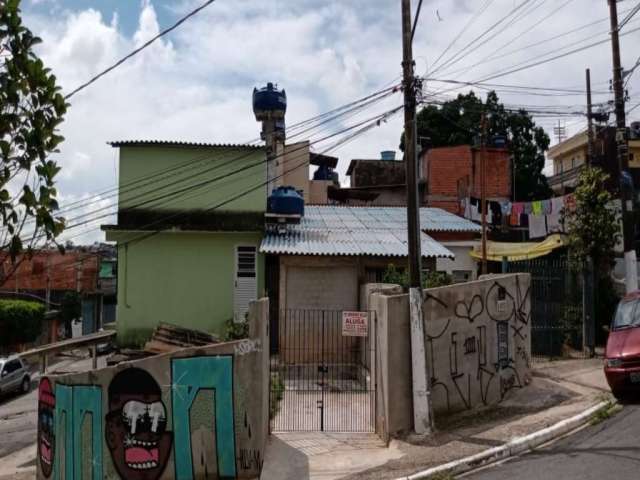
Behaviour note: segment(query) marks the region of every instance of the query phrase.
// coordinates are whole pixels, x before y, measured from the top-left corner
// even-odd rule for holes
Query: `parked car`
[[[624,297],[618,305],[609,333],[605,354],[605,374],[613,394],[618,398],[632,392],[640,392],[640,291],[636,291]]]
[[[0,358],[0,394],[5,394],[11,392],[19,391],[23,393],[28,393],[31,386],[31,380],[28,369],[26,365],[20,357],[9,357],[7,358]]]

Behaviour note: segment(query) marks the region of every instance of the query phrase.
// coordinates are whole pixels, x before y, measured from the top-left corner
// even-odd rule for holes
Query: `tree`
[[[431,147],[440,147],[471,144],[475,144],[480,132],[481,118],[484,111],[487,116],[487,134],[489,138],[495,135],[507,137],[509,151],[513,155],[515,168],[515,201],[527,201],[547,198],[551,196],[552,192],[542,171],[545,163],[545,152],[549,148],[550,140],[543,128],[537,126],[526,110],[513,111],[505,109],[504,105],[500,103],[497,94],[493,91],[488,94],[485,102],[472,92],[465,95],[460,94],[457,98],[446,102],[439,106],[429,105],[422,109],[417,116],[418,137],[430,138]],[[404,150],[404,139],[402,137],[400,149]]]
[[[53,216],[58,207],[54,178],[61,168],[50,158],[64,139],[57,132],[68,106],[56,82],[56,78],[37,56],[32,49],[42,41],[22,25],[18,0],[1,0],[0,5],[0,213],[3,228],[0,237],[0,248],[14,259],[23,249],[30,249],[36,241],[43,238],[53,243],[64,227],[64,220]]]
[[[615,247],[620,238],[620,231],[619,222],[611,207],[613,198],[610,192],[606,190],[606,183],[609,176],[598,167],[586,167],[580,172],[576,189],[574,193],[576,207],[574,211],[564,211],[564,219],[568,236],[568,245],[573,259],[582,264],[590,257],[597,272],[608,275],[613,267],[615,254]]]
[[[580,173],[577,186],[574,193],[576,206],[574,211],[565,211],[563,215],[568,238],[569,253],[574,267],[581,271],[589,257],[593,263],[595,278],[594,293],[596,320],[600,325],[607,325],[612,317],[618,300],[611,277],[611,273],[615,258],[615,246],[620,240],[620,230],[619,217],[612,209],[612,194],[605,189],[609,176],[598,167],[585,167]],[[596,339],[601,342],[603,330],[596,328]]]
[[[42,332],[42,324],[44,320],[45,308],[41,303],[19,300],[0,300],[0,347],[14,347],[19,344],[28,343],[33,342]]]

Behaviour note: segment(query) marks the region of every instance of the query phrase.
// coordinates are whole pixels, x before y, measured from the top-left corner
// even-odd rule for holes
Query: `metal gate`
[[[565,356],[578,357],[586,355],[583,349],[583,326],[582,303],[583,287],[581,275],[573,269],[566,258],[551,258],[543,257],[538,259],[508,263],[508,273],[531,273],[531,344],[533,361],[546,360]]]
[[[375,432],[376,389],[375,378],[376,352],[375,348],[376,328],[375,312],[367,312],[367,336],[353,336],[343,335],[343,312],[332,310],[284,310],[279,312],[278,323],[278,342],[272,346],[270,365],[270,429],[274,431]]]

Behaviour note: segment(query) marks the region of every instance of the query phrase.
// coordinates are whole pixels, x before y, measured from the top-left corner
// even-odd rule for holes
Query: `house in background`
[[[434,148],[422,153],[420,157],[420,169],[423,182],[423,204],[429,207],[441,208],[457,215],[463,215],[465,210],[461,208],[461,200],[468,197],[481,198],[482,180],[481,168],[482,160],[482,154],[479,150],[468,145]],[[485,194],[487,201],[509,201],[512,197],[512,175],[511,157],[507,149],[501,148],[486,148],[484,152],[485,172]]]
[[[305,208],[304,216],[299,225],[290,225],[283,231],[268,231],[260,247],[261,253],[266,254],[270,301],[275,310],[307,310],[311,309],[354,310],[360,309],[359,294],[361,285],[368,283],[379,283],[384,281],[384,274],[390,264],[402,270],[407,266],[407,230],[406,209],[398,207],[368,207],[310,206]],[[427,271],[435,271],[439,260],[455,261],[455,254],[430,235],[469,232],[477,233],[479,227],[472,222],[439,209],[420,208],[423,269]]]
[[[573,192],[576,187],[579,173],[586,164],[588,148],[588,138],[587,131],[583,131],[555,145],[548,150],[547,155],[553,164],[553,175],[548,178],[549,184],[556,195],[562,195]],[[610,186],[612,190],[617,189],[618,179],[618,173],[617,152],[614,127],[595,127],[595,153],[594,164],[600,167],[610,175]],[[640,122],[635,122],[632,126],[629,144],[629,170],[637,190],[640,185]]]
[[[30,255],[25,254],[17,258],[17,267],[8,258],[2,266],[2,280],[0,284],[0,297],[5,298],[14,298],[38,301],[58,310],[67,292],[75,292],[80,296],[82,325],[78,329],[79,334],[88,334],[96,332],[106,323],[113,321],[116,298],[116,284],[114,274],[109,275],[105,268],[103,273],[101,265],[109,262],[111,271],[117,268],[115,264],[113,246],[97,244],[92,246],[67,248],[64,254],[57,249],[39,250]],[[56,338],[59,332],[52,332],[51,338]],[[104,283],[108,277],[110,284]]]
[[[108,240],[117,242],[118,256],[118,282],[117,327],[119,341],[125,344],[136,344],[146,340],[158,323],[164,322],[221,334],[226,320],[244,317],[248,304],[264,290],[264,257],[257,251],[261,241],[267,194],[265,182],[267,171],[264,148],[255,146],[164,141],[134,141],[112,141],[111,146],[119,149],[119,199],[117,225],[103,226]]]

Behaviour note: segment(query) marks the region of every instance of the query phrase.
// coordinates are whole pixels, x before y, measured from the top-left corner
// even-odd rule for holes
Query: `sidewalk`
[[[481,452],[489,448],[502,445],[514,438],[533,433],[584,411],[608,396],[608,388],[603,372],[601,359],[550,362],[534,365],[534,379],[527,388],[510,392],[505,401],[497,407],[471,411],[436,419],[438,432],[427,439],[414,439],[393,440],[388,449],[374,436],[335,435],[315,433],[280,434],[271,437],[267,452],[262,478],[271,480],[290,478],[320,480],[346,479],[351,480],[390,480],[409,475],[428,468]]]

